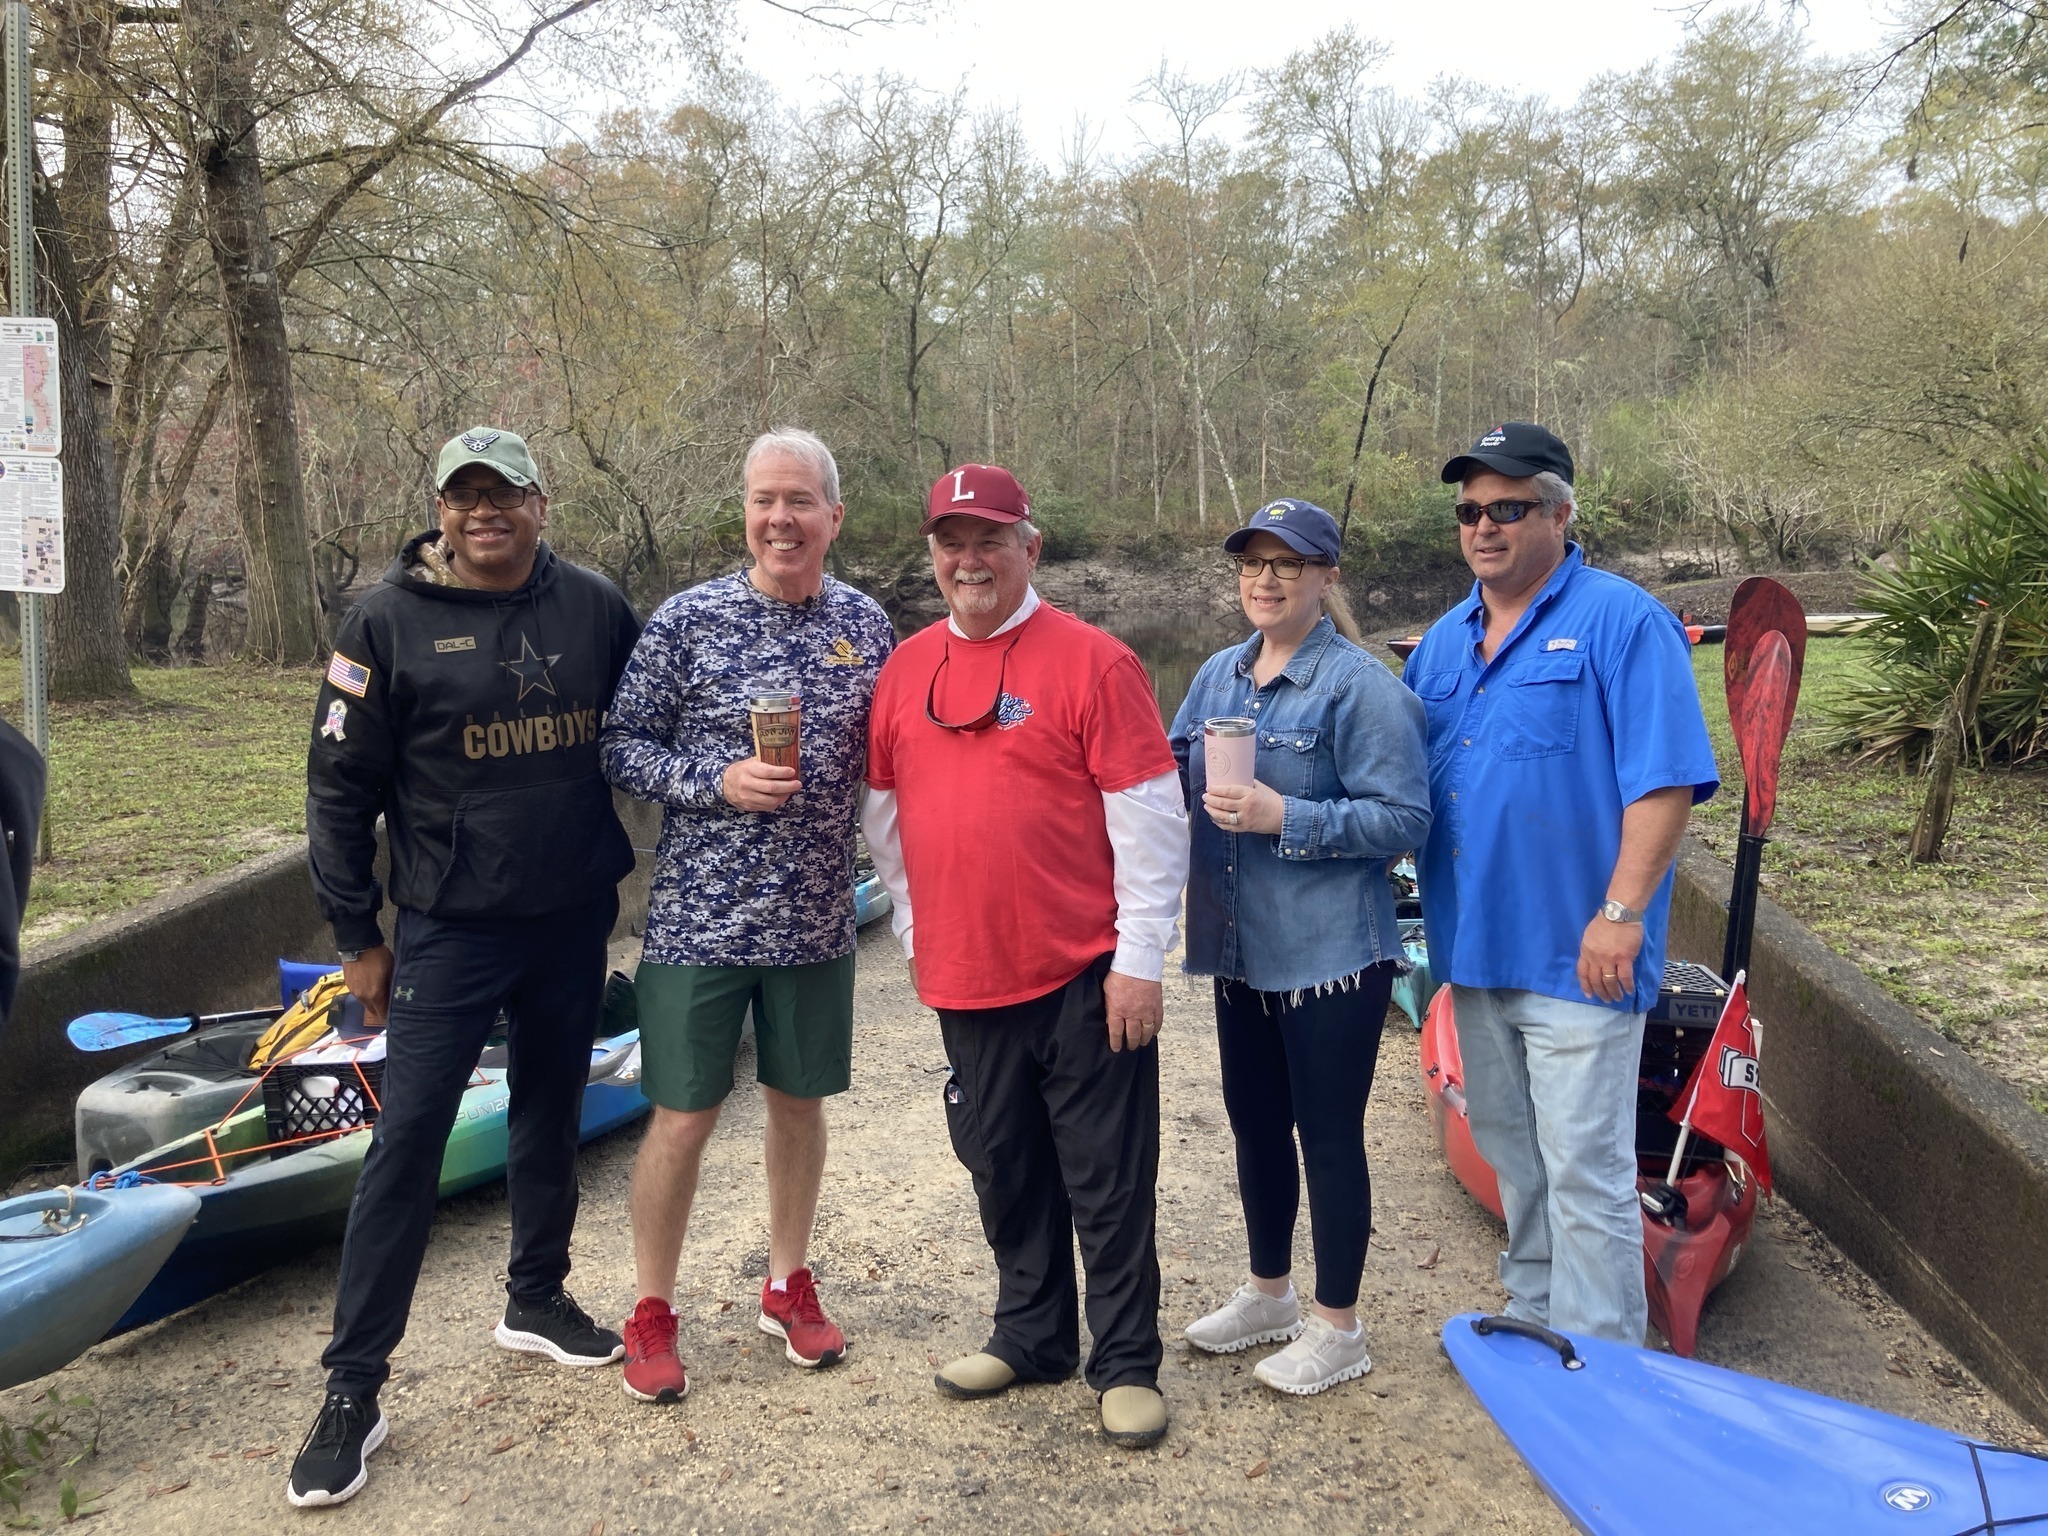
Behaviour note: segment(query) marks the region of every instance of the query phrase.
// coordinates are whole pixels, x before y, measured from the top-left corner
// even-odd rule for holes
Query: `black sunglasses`
[[[492,506],[500,510],[512,510],[522,506],[533,488],[503,484],[483,488],[468,486],[447,486],[439,492],[439,498],[450,510],[465,511],[477,508],[481,499],[487,498]]]
[[[980,732],[997,722],[1003,699],[1008,655],[1018,641],[1014,637],[1002,653],[996,692],[987,709],[972,720],[955,723],[940,719],[935,712],[936,687],[940,677],[950,664],[950,641],[948,641],[941,662],[935,670],[928,688],[925,712],[927,720],[934,725],[946,730],[960,732]]]
[[[1500,500],[1488,504],[1466,501],[1458,502],[1453,509],[1460,524],[1467,527],[1476,526],[1483,515],[1499,526],[1516,522],[1545,505],[1541,500]]]

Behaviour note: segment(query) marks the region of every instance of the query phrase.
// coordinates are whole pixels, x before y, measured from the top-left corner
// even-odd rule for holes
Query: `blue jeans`
[[[1557,999],[1526,990],[1455,987],[1454,1004],[1471,1128],[1477,1148],[1498,1175],[1510,1240],[1499,1264],[1511,1315],[1558,1329],[1641,1345],[1647,1321],[1635,1147],[1636,1097],[1645,1015]]]

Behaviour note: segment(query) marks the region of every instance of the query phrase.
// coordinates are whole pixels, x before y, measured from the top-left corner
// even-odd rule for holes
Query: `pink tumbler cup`
[[[1256,754],[1256,721],[1242,717],[1217,717],[1204,721],[1204,754],[1207,783],[1211,786],[1251,787],[1255,780]]]

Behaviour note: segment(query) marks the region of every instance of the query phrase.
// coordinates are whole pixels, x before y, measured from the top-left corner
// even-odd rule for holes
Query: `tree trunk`
[[[1928,772],[1928,788],[1910,842],[1909,861],[1916,864],[1939,862],[1952,811],[1955,775],[1970,734],[1975,725],[1978,707],[2000,648],[2004,624],[1987,605],[1979,613],[1961,678],[1937,729]]]
[[[204,637],[211,596],[211,575],[202,569],[195,577],[189,601],[187,620],[177,640],[176,649],[178,655],[195,663],[204,662]]]
[[[276,264],[268,230],[263,175],[258,149],[251,62],[238,30],[239,11],[232,0],[191,0],[180,7],[191,48],[197,139],[194,149],[204,171],[204,224],[221,284],[236,448],[235,500],[245,549],[249,615],[243,653],[253,658],[288,664],[314,661],[323,650],[296,428],[292,374]]]
[[[65,590],[51,602],[50,696],[61,700],[118,697],[133,691],[125,645],[117,564],[120,553],[120,516],[110,448],[92,369],[92,344],[80,322],[84,301],[69,236],[48,183],[39,175],[33,200],[38,239],[37,285],[41,308],[57,321],[60,352],[60,405],[64,434]]]

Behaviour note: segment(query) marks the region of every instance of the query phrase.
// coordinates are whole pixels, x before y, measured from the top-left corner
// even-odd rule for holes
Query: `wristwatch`
[[[1617,924],[1640,923],[1643,919],[1643,913],[1628,907],[1618,900],[1609,899],[1603,902],[1601,913],[1609,922]]]
[[[337,955],[340,961],[345,964],[357,962],[368,951],[363,949],[351,950],[342,949],[337,951]]]

